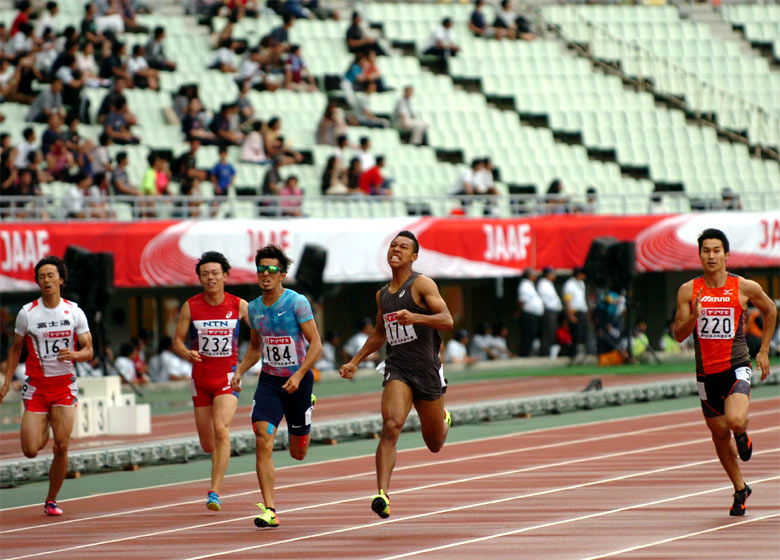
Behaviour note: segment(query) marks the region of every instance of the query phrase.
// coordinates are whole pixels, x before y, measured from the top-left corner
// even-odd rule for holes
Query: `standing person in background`
[[[753,448],[751,439],[747,433],[750,387],[752,371],[745,335],[746,310],[749,301],[761,312],[766,327],[756,361],[763,381],[769,374],[769,348],[776,321],[777,309],[774,303],[764,292],[758,283],[730,273],[726,269],[726,262],[729,256],[729,241],[722,231],[711,228],[703,231],[698,238],[699,256],[705,274],[683,284],[678,291],[674,333],[675,339],[680,343],[693,332],[696,358],[697,385],[704,417],[711,434],[719,460],[734,486],[733,503],[729,512],[731,516],[744,516],[745,503],[752,491],[743,479],[737,459],[748,461],[751,457]]]
[[[563,286],[563,298],[569,323],[574,351],[572,362],[581,361],[586,356],[588,324],[588,311],[585,282],[586,274],[584,268],[576,266],[571,277],[567,279]]]
[[[0,390],[0,404],[8,392],[25,342],[29,352],[26,364],[26,380],[22,388],[22,399],[25,409],[22,416],[20,437],[24,456],[34,458],[49,442],[49,425],[54,435],[53,458],[49,472],[49,486],[43,512],[50,516],[60,516],[64,513],[55,501],[67,473],[69,439],[74,426],[78,391],[74,362],[89,362],[93,356],[92,338],[85,314],[76,304],[61,298],[61,289],[67,281],[68,273],[65,263],[59,257],[51,256],[42,259],[35,265],[35,279],[41,291],[41,297],[23,307],[17,316],[13,342],[7,358],[4,382]]]
[[[359,352],[347,363],[340,367],[341,378],[352,379],[361,361],[378,350],[387,342],[387,359],[379,368],[384,377],[381,409],[383,425],[376,456],[377,482],[378,494],[372,498],[371,509],[382,519],[390,516],[390,500],[386,493],[389,488],[391,475],[396,462],[396,447],[401,431],[413,405],[420,419],[422,435],[428,449],[435,453],[443,447],[452,419],[444,407],[443,395],[447,388],[440,359],[441,338],[439,332],[452,329],[453,319],[434,281],[412,270],[413,262],[418,259],[419,243],[412,232],[402,231],[391,241],[386,260],[392,271],[392,280],[375,294],[378,310],[375,328]]]
[[[531,268],[527,268],[524,273],[518,288],[518,303],[520,310],[521,343],[519,355],[522,357],[527,357],[531,356],[535,340],[538,336],[540,324],[544,313],[544,304],[536,288],[535,282],[538,276],[538,272]]]
[[[254,396],[251,419],[256,438],[256,471],[264,503],[257,503],[261,513],[253,519],[256,527],[278,527],[280,523],[276,511],[274,490],[275,470],[272,456],[275,434],[283,416],[287,421],[289,437],[289,451],[292,458],[300,461],[304,459],[309,449],[312,412],[316,399],[312,393],[314,378],[312,368],[320,356],[322,344],[310,304],[304,296],[281,286],[292,261],[277,245],[267,245],[257,251],[255,259],[258,281],[263,294],[249,304],[249,321],[252,329],[249,347],[232,381],[233,390],[241,391],[241,376],[263,357],[263,366]]]
[[[222,503],[219,496],[230,456],[230,444],[229,429],[238,404],[238,391],[230,385],[236,370],[240,321],[247,321],[248,305],[246,301],[225,291],[225,283],[229,277],[230,265],[225,256],[213,250],[202,254],[195,268],[203,292],[187,300],[181,309],[173,344],[173,350],[179,357],[192,363],[192,395],[196,426],[203,451],[212,454],[211,487],[207,495],[206,507],[213,511],[220,511]],[[191,341],[190,348],[186,348],[185,341],[189,331]]]
[[[544,311],[541,322],[541,344],[540,355],[544,357],[549,357],[551,348],[555,341],[555,334],[558,324],[558,318],[563,308],[561,300],[556,290],[555,285],[556,274],[554,269],[548,266],[543,269],[542,276],[537,283],[537,291],[543,303]]]

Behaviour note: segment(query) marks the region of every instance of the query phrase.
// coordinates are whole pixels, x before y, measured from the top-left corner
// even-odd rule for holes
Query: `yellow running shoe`
[[[445,409],[445,423],[449,426],[447,427],[451,427],[452,423],[452,419],[451,414],[448,410]]]
[[[267,527],[278,527],[280,524],[278,517],[274,509],[267,508],[261,503],[257,503],[258,508],[261,510],[261,514],[254,518],[254,522],[255,526],[260,528]]]
[[[390,516],[390,502],[388,497],[385,493],[384,490],[380,490],[379,494],[372,498],[371,508],[380,518],[385,519]]]
[[[317,402],[317,397],[316,395],[312,393],[311,396],[311,406],[313,407]]]

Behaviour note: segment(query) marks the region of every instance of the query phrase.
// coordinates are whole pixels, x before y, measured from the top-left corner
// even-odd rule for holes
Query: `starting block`
[[[149,404],[136,404],[136,395],[132,393],[121,393],[121,379],[118,375],[109,377],[83,378],[78,379],[79,393],[79,398],[74,429],[72,436],[78,438],[107,434],[145,434],[151,432],[151,408]]]

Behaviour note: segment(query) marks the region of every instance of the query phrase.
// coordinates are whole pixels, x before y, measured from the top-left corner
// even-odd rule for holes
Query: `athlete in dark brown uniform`
[[[353,377],[360,362],[378,350],[387,341],[387,360],[383,362],[384,386],[381,407],[383,426],[376,457],[378,495],[372,498],[371,509],[383,519],[390,516],[390,503],[386,492],[389,488],[391,474],[396,462],[396,443],[413,404],[419,416],[423,438],[431,452],[438,452],[445,442],[450,423],[450,414],[444,409],[443,395],[447,387],[439,355],[441,340],[439,332],[453,327],[453,319],[433,280],[412,270],[412,264],[418,258],[419,245],[413,233],[403,230],[392,240],[387,255],[387,261],[392,271],[392,281],[376,293],[378,311],[376,324],[368,340],[354,357],[340,368],[341,376],[348,379]]]
[[[729,243],[724,233],[716,229],[706,229],[698,238],[699,254],[704,270],[704,275],[684,283],[679,289],[677,299],[677,311],[673,328],[675,338],[681,342],[693,332],[695,341],[697,384],[707,426],[710,430],[719,460],[734,485],[735,493],[730,515],[740,516],[745,514],[745,502],[752,489],[744,482],[737,459],[737,453],[743,461],[749,460],[752,453],[752,442],[747,433],[751,372],[749,355],[745,337],[745,317],[748,300],[763,314],[764,332],[761,348],[755,359],[763,381],[769,374],[769,348],[775,325],[777,310],[773,302],[756,282],[728,273],[726,269],[726,261],[729,255]]]

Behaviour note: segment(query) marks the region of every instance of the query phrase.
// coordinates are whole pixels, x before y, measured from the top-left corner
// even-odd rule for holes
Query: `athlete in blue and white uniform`
[[[258,504],[262,513],[254,519],[257,527],[278,527],[279,523],[274,504],[274,482],[275,476],[272,455],[276,430],[284,415],[288,426],[290,455],[295,459],[304,460],[308,449],[312,410],[313,366],[320,354],[322,345],[310,304],[304,296],[281,286],[291,261],[278,246],[268,245],[258,251],[255,259],[262,296],[249,303],[248,314],[252,329],[249,349],[231,381],[234,390],[240,391],[242,375],[262,358],[263,364],[254,398],[251,418],[256,437],[256,471],[265,503]]]

